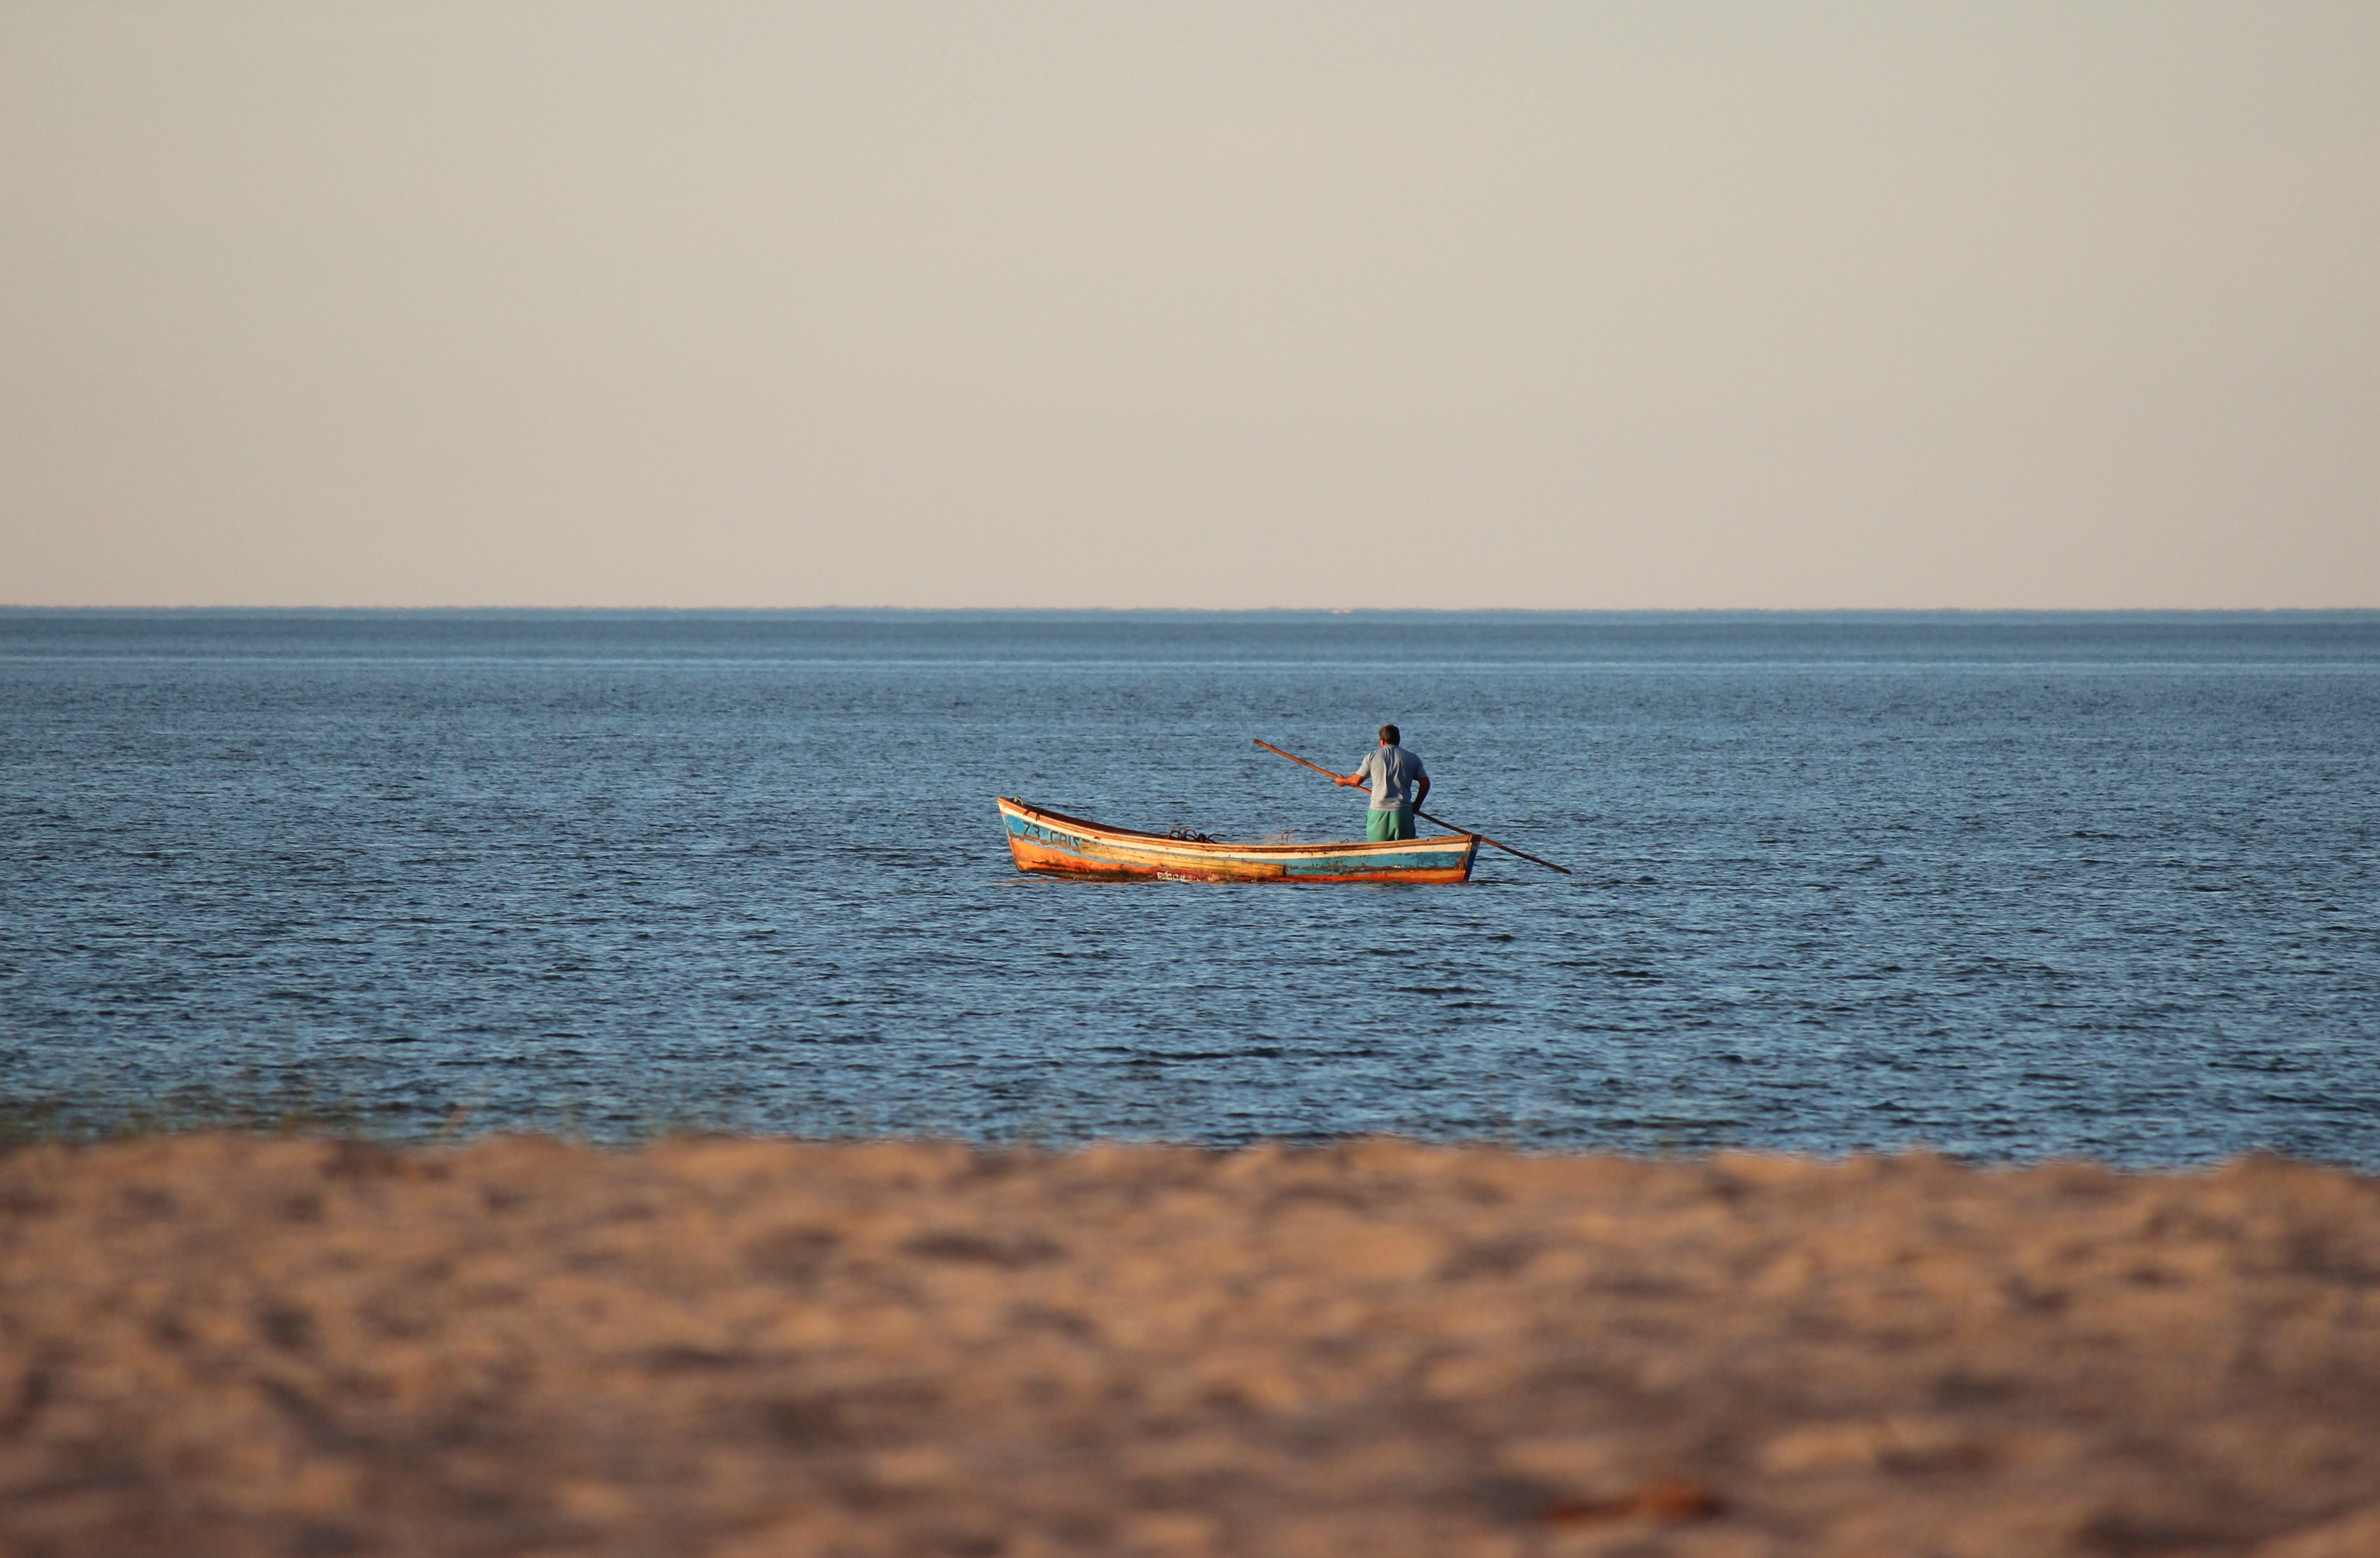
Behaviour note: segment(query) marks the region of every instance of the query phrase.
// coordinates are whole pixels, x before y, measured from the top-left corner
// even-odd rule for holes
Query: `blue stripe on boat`
[[[1374,854],[1342,857],[1325,857],[1283,862],[1284,875],[1333,875],[1357,871],[1443,869],[1451,864],[1450,857],[1460,858],[1460,848],[1448,848],[1424,853]]]

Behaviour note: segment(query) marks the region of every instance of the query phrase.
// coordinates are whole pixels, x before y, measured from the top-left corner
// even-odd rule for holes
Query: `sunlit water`
[[[2380,1167],[2380,616],[1723,617],[804,614],[13,614],[0,627],[0,1094],[67,1122],[299,1100],[397,1136],[535,1126],[617,1138],[687,1122],[811,1135],[918,1133],[994,1140],[1148,1137],[1220,1143],[1377,1132],[1650,1151],[1741,1145],[1833,1152],[1920,1143],[1987,1160],[2078,1153],[2142,1164],[2199,1161],[2256,1146]],[[1488,850],[1465,888],[1084,884],[1018,876],[991,802],[1001,793],[1128,826],[1360,837],[1362,799],[1252,747],[1256,736],[1344,769],[1393,718],[1437,779],[1430,809],[1573,867],[1569,878]]]

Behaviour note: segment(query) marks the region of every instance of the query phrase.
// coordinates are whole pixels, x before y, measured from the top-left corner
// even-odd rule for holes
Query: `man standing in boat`
[[[1371,842],[1415,838],[1415,810],[1427,797],[1431,782],[1419,757],[1402,748],[1399,727],[1389,724],[1378,730],[1379,746],[1362,759],[1352,774],[1337,779],[1341,785],[1371,785],[1371,800],[1367,815],[1366,840]]]

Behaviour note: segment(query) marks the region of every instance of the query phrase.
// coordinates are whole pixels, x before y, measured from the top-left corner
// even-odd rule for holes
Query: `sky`
[[[2380,5],[2005,0],[1996,4],[1101,4],[129,3],[14,0],[0,7],[0,604],[1745,608],[2380,607]]]

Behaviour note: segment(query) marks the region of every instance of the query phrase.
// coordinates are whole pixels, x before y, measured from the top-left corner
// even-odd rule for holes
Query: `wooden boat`
[[[1463,882],[1470,876],[1480,839],[1468,834],[1385,842],[1279,844],[1223,842],[1114,828],[1044,809],[1007,797],[998,797],[1013,857],[1019,870],[1108,878],[1153,878],[1161,880],[1314,882],[1382,882],[1421,884]]]

